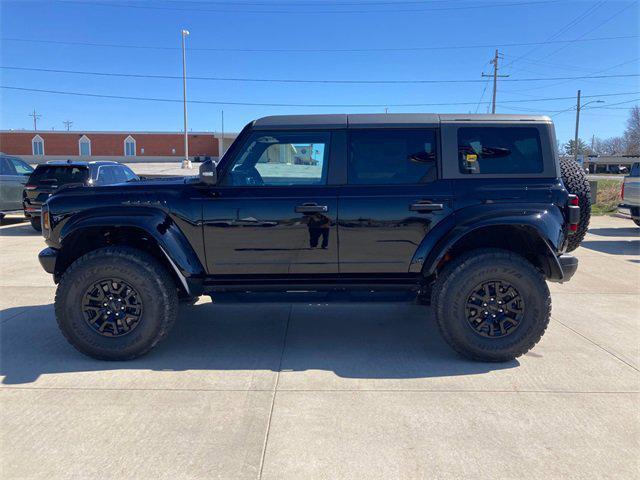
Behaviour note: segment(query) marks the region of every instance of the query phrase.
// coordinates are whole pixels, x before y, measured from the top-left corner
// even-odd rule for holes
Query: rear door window
[[[55,184],[60,185],[72,183],[84,183],[88,177],[88,168],[84,167],[69,165],[43,165],[38,166],[30,178],[29,183],[36,184]]]
[[[354,185],[404,185],[425,183],[436,179],[436,138],[435,131],[426,129],[422,130],[390,129],[379,130],[375,129],[349,132],[348,183]]]
[[[98,170],[97,181],[96,179],[97,184],[102,185],[109,185],[126,181],[124,179],[120,181],[120,173],[118,167],[111,166],[105,165],[107,166],[100,166]],[[121,176],[124,178],[124,175]]]
[[[459,172],[465,174],[524,174],[539,173],[543,171],[543,157],[538,129],[527,127],[460,127],[457,133]]]

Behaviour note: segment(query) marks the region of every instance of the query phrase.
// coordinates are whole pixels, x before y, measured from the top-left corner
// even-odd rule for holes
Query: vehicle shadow
[[[0,237],[25,236],[37,236],[41,235],[41,233],[32,228],[30,224],[23,219],[17,219],[21,221],[14,221],[14,219],[4,219],[0,228]]]
[[[584,248],[604,253],[616,255],[640,255],[640,240],[620,240],[618,241],[584,241],[579,245]]]
[[[588,230],[588,233],[599,236],[612,237],[640,237],[640,228],[634,227],[626,227],[624,228],[593,228]]]
[[[176,326],[166,340],[148,355],[130,362],[109,362],[93,360],[74,350],[58,331],[51,304],[6,309],[0,312],[0,374],[4,376],[3,383],[13,385],[35,382],[41,375],[118,370],[184,371],[193,370],[220,371],[291,371],[324,370],[345,378],[374,379],[406,379],[479,374],[495,370],[514,368],[520,364],[516,361],[495,364],[467,361],[456,354],[442,341],[429,307],[393,303],[375,304],[274,304],[217,305],[206,303],[182,307]]]
[[[24,224],[27,220],[25,217],[21,216],[6,216],[1,220],[0,221],[0,227],[13,225],[16,224]]]

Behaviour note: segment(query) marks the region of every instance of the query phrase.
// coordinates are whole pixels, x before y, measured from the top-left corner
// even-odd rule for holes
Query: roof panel
[[[260,130],[277,128],[282,129],[304,128],[308,129],[317,128],[345,128],[347,124],[347,115],[343,114],[319,114],[317,115],[283,115],[263,117],[254,121],[253,129]]]
[[[270,129],[302,129],[325,128],[339,128],[422,127],[437,127],[441,123],[470,122],[485,122],[490,123],[511,122],[530,122],[551,123],[550,117],[539,115],[493,114],[446,114],[412,113],[397,113],[389,114],[381,113],[379,114],[329,114],[307,115],[291,115],[271,116],[260,118],[253,123],[253,129],[261,130]]]

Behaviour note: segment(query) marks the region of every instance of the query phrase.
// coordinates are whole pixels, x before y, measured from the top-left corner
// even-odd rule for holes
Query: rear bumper
[[[640,218],[640,206],[627,204],[626,203],[622,203],[618,205],[618,212],[624,214],[624,215],[628,215],[635,219],[636,219]]]
[[[31,203],[27,201],[26,200],[23,204],[24,213],[26,217],[37,217],[41,215],[42,205],[41,203]]]
[[[46,272],[50,274],[54,274],[58,251],[52,248],[46,248],[39,253],[38,258],[41,265]]]
[[[561,282],[565,282],[570,280],[577,270],[579,261],[576,257],[569,255],[563,255],[558,258],[563,274],[562,277]]]

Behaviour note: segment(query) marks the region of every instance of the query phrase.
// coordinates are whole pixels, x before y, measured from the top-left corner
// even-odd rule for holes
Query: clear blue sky
[[[484,1],[356,0],[235,0],[211,2],[143,1],[125,3],[121,0],[71,1],[2,1],[0,14],[1,66],[181,76],[180,29],[189,29],[187,60],[189,76],[203,76],[289,79],[378,80],[480,79],[481,72],[490,73],[494,45],[637,35],[633,38],[527,46],[504,46],[503,73],[510,74],[510,79],[527,78],[629,74],[640,74],[640,3],[625,1],[566,1],[488,0]],[[294,84],[189,80],[189,99],[228,102],[310,104],[389,104],[389,112],[486,112],[487,105],[474,103],[491,99],[491,83],[399,84]],[[28,115],[34,107],[42,116],[39,126],[42,130],[63,129],[63,120],[73,120],[73,130],[182,130],[182,104],[73,96],[1,89],[0,128],[31,129],[32,121]],[[499,83],[497,113],[547,113],[553,116],[561,142],[573,137],[575,112],[556,113],[573,107],[574,99],[533,101],[540,98],[573,97],[580,88],[584,96],[636,92],[632,94],[603,97],[602,109],[585,109],[581,118],[581,138],[619,136],[624,130],[629,107],[640,102],[611,105],[640,98],[640,82],[638,77],[541,82]],[[109,77],[2,69],[0,83],[4,86],[109,95],[182,99],[182,80]],[[354,112],[383,112],[385,107],[314,107],[190,104],[189,109],[190,130],[220,131],[220,111],[224,107],[226,131],[236,131],[253,118],[271,114]],[[195,50],[201,48],[252,49],[348,49],[468,46],[488,45],[478,48],[370,52],[240,52]],[[127,48],[28,42],[14,39],[164,47],[169,49]],[[475,102],[471,105],[391,106],[397,104]]]

